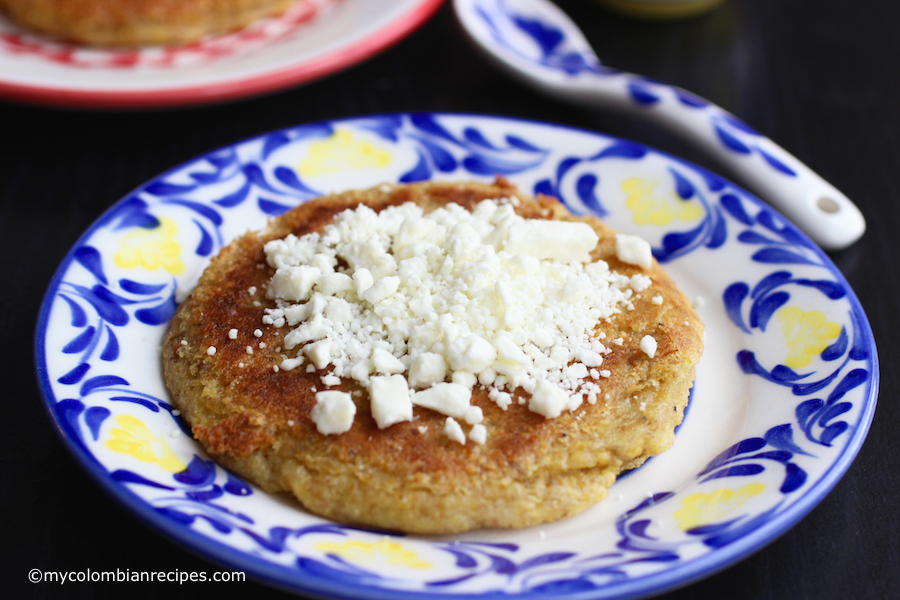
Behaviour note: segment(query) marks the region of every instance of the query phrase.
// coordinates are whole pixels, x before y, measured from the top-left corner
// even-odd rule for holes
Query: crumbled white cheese
[[[411,398],[411,391],[408,386],[407,381],[402,375],[372,376],[368,388],[372,414],[379,428],[383,429],[401,421],[411,421],[413,416],[413,404]]]
[[[652,284],[652,279],[646,275],[640,274],[636,274],[631,277],[629,284],[632,290],[638,293],[642,292],[649,288]]]
[[[233,340],[237,338],[238,334],[238,330],[234,328],[233,328],[229,330],[228,337]]]
[[[324,391],[316,394],[316,404],[312,410],[311,417],[316,426],[318,431],[324,435],[344,433],[351,428],[356,411],[356,407],[349,393],[337,391]]]
[[[530,409],[549,418],[579,407],[584,399],[596,398],[600,388],[588,378],[588,368],[598,367],[610,350],[596,338],[596,325],[633,306],[632,298],[653,284],[647,275],[625,276],[611,271],[604,261],[588,262],[598,239],[592,228],[584,223],[525,219],[515,214],[512,199],[480,202],[472,212],[452,203],[426,214],[413,202],[376,212],[365,206],[340,213],[322,232],[272,241],[265,245],[267,263],[276,270],[265,292],[277,305],[267,310],[262,323],[278,328],[289,327],[282,346],[290,353],[281,363],[282,370],[294,369],[308,359],[307,371],[330,368],[331,377],[354,379],[366,387],[379,378],[404,377],[412,403],[473,424],[481,420],[470,409],[471,390],[478,382],[488,388],[490,398],[505,411],[516,388],[531,394]],[[629,262],[650,263],[649,244],[631,236],[616,238]]]
[[[656,339],[649,335],[645,335],[640,342],[640,348],[648,357],[652,359],[655,355],[657,348],[657,344]]]
[[[637,236],[625,234],[617,234],[615,248],[617,258],[623,262],[636,265],[646,270],[652,266],[652,250],[650,244],[645,240]]]
[[[461,370],[457,371],[453,371],[451,377],[452,382],[463,386],[470,390],[473,389],[478,380],[477,376],[465,370]]]
[[[493,387],[489,392],[489,398],[497,404],[504,412],[512,403],[512,398],[511,394],[499,390]]]
[[[372,355],[372,363],[376,372],[384,374],[394,374],[403,373],[406,369],[403,363],[383,348],[374,348]]]
[[[328,365],[331,358],[331,349],[332,341],[326,338],[305,346],[303,350],[314,366],[318,369],[323,369]]]
[[[447,417],[443,430],[443,434],[452,440],[464,445],[466,442],[466,437],[459,423],[451,417]]]
[[[209,346],[206,352],[207,354],[211,356],[216,354],[216,347],[214,346]]]
[[[565,263],[574,262],[586,262],[590,260],[590,253],[596,246],[599,240],[594,230],[587,223],[560,221],[538,220],[517,220],[509,229],[503,249],[511,255],[519,254],[532,256],[539,259],[551,259]],[[566,243],[559,242],[566,239]]]
[[[589,349],[581,349],[577,355],[580,362],[586,367],[596,367],[601,365],[603,361],[602,355]]]
[[[529,401],[529,409],[533,412],[543,415],[546,418],[557,418],[567,406],[569,402],[569,395],[563,390],[545,380],[541,380],[537,384],[533,393]]]
[[[487,431],[485,426],[481,424],[475,424],[470,430],[468,436],[471,440],[480,445],[482,445],[486,442],[487,436]]]
[[[462,417],[465,422],[472,425],[480,424],[483,420],[483,412],[481,408],[477,406],[469,406],[465,411]]]
[[[448,416],[459,418],[464,418],[468,409],[470,408],[471,390],[459,384],[441,382],[425,390],[415,392],[412,397],[412,403],[435,411]]]
[[[657,305],[661,305],[663,302],[663,297],[659,295],[655,295],[651,300],[652,304]]]
[[[445,360],[443,356],[439,354],[431,352],[423,352],[411,357],[408,379],[411,386],[419,388],[427,387],[435,383],[444,381],[446,374],[447,368]]]

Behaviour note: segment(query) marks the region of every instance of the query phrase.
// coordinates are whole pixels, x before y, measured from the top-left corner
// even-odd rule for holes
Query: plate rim
[[[731,181],[691,161],[642,143],[588,128],[524,117],[454,111],[397,111],[317,120],[282,127],[247,137],[196,155],[146,180],[106,208],[72,244],[48,284],[40,306],[35,332],[34,354],[38,384],[43,406],[64,446],[75,455],[80,466],[110,495],[150,529],[202,558],[243,571],[251,578],[277,589],[349,600],[358,600],[360,589],[366,589],[369,600],[435,600],[459,598],[463,595],[481,600],[508,600],[514,597],[530,597],[527,593],[511,595],[500,590],[468,594],[401,590],[332,581],[326,586],[319,580],[293,580],[285,575],[296,571],[241,551],[165,519],[143,499],[124,485],[113,481],[97,459],[66,433],[65,427],[52,408],[51,400],[55,400],[44,357],[46,325],[55,291],[74,258],[74,251],[127,199],[150,184],[216,152],[248,144],[272,134],[301,127],[354,122],[380,118],[423,116],[463,118],[478,121],[502,121],[572,131],[613,141],[625,141],[692,169],[697,173],[721,179],[753,201],[782,218],[787,225],[805,240],[844,289],[853,312],[860,317],[860,330],[871,356],[872,373],[859,415],[844,449],[802,496],[768,522],[732,543],[687,560],[676,567],[633,579],[612,587],[564,594],[565,600],[595,600],[617,598],[640,598],[680,588],[717,573],[761,550],[795,526],[830,493],[852,465],[866,439],[876,411],[880,381],[880,368],[874,334],[862,304],[842,273],[827,255],[790,221],[755,195]]]
[[[409,10],[375,32],[310,60],[293,64],[274,70],[209,84],[197,85],[176,85],[148,90],[137,89],[121,91],[94,89],[77,89],[64,86],[25,84],[4,81],[0,73],[0,98],[16,102],[68,108],[131,109],[184,107],[221,102],[263,95],[318,80],[370,59],[406,38],[427,22],[438,10],[445,0],[417,0]]]

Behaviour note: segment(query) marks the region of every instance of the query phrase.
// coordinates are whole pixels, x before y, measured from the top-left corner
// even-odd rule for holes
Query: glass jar
[[[595,0],[602,5],[615,12],[627,16],[655,20],[673,20],[698,16],[712,10],[722,4],[725,0]]]

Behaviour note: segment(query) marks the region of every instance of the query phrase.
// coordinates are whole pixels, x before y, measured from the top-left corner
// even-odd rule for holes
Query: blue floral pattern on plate
[[[833,487],[860,448],[872,417],[877,395],[878,367],[873,337],[858,301],[830,260],[782,217],[736,186],[691,164],[628,141],[551,124],[483,116],[421,113],[385,115],[304,125],[274,132],[207,154],[149,182],[112,207],[75,245],[53,279],[41,309],[35,357],[47,406],[70,449],[96,479],[141,518],[208,557],[239,566],[276,585],[323,596],[370,598],[532,597],[617,598],[640,596],[677,586],[746,556],[793,525]],[[443,539],[390,535],[330,523],[259,491],[214,464],[191,438],[168,399],[159,369],[158,347],[169,318],[210,257],[235,236],[326,190],[435,179],[489,180],[499,173],[530,193],[555,194],[575,212],[599,214],[615,229],[643,236],[696,305],[706,324],[706,345],[689,412],[672,449],[615,483],[608,499],[575,518],[522,531],[483,531]]]

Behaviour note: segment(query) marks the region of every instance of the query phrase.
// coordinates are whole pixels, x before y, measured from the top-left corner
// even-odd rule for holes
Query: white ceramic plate
[[[709,574],[753,552],[789,528],[823,498],[849,466],[863,442],[875,408],[878,374],[876,350],[866,318],[852,291],[827,257],[783,218],[731,183],[681,160],[624,140],[550,124],[473,115],[399,114],[317,123],[278,131],[212,152],[163,174],[114,205],[75,245],[53,279],[41,308],[35,360],[47,407],[66,444],[94,477],[139,518],[197,552],[270,583],[312,595],[341,598],[507,598],[511,597],[624,598],[659,592]],[[491,179],[499,172],[527,191],[558,194],[573,211],[597,213],[618,230],[642,235],[696,306],[706,325],[706,351],[699,367],[691,406],[672,449],[617,481],[607,499],[576,518],[519,531],[482,531],[444,538],[404,537],[346,527],[309,515],[284,498],[263,493],[213,464],[174,416],[159,371],[159,345],[177,298],[195,282],[208,259],[233,237],[322,192],[398,181]]]
[[[197,104],[262,94],[323,77],[372,57],[412,32],[432,15],[443,0],[307,0],[278,18],[266,19],[237,32],[208,38],[193,44],[178,47],[122,49],[91,48],[70,44],[26,31],[0,16],[0,97],[29,102],[80,107],[155,107]]]

